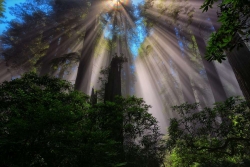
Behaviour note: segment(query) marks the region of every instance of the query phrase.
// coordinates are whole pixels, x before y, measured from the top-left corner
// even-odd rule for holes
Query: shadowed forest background
[[[0,150],[4,150],[4,155],[0,160],[0,165],[9,166],[144,166],[250,166],[250,142],[250,69],[250,0],[141,0],[25,0],[8,9],[14,19],[9,20],[6,12],[6,1],[0,0],[0,13],[1,23],[5,28],[1,35],[0,46],[0,82],[2,83],[0,91],[0,117],[1,123]]]

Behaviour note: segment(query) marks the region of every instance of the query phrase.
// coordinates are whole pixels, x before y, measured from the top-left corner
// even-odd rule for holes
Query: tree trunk
[[[226,100],[227,98],[226,93],[224,89],[221,81],[217,71],[214,64],[211,62],[209,62],[204,58],[206,50],[206,44],[203,38],[199,32],[202,30],[198,29],[202,27],[201,25],[206,25],[207,23],[207,18],[205,14],[200,12],[202,11],[199,8],[198,11],[196,11],[194,16],[195,20],[193,20],[193,24],[191,27],[191,28],[196,40],[198,48],[199,51],[202,59],[203,64],[205,68],[209,83],[210,83],[211,89],[216,103],[217,102],[221,102]],[[201,22],[196,21],[198,20],[201,20]]]
[[[196,102],[196,101],[192,85],[191,84],[191,80],[189,76],[191,71],[191,67],[189,66],[190,64],[187,56],[185,53],[185,49],[182,53],[180,45],[179,44],[176,33],[174,30],[175,27],[168,27],[164,26],[164,29],[166,29],[168,33],[173,35],[172,40],[167,43],[172,44],[171,48],[175,48],[175,55],[172,55],[172,59],[173,59],[177,68],[177,70],[181,84],[181,88],[183,93],[184,101],[184,102],[191,103],[191,104]],[[176,43],[176,47],[175,45]]]
[[[96,20],[95,19],[90,22],[92,22],[86,29],[81,56],[81,59],[79,65],[76,79],[75,84],[75,89],[84,92],[85,94],[89,94],[90,88],[91,76],[93,65],[93,60],[94,46],[96,35],[95,28],[96,24]]]
[[[195,103],[196,102],[193,89],[191,83],[191,81],[189,75],[190,68],[188,65],[186,54],[182,56],[182,52],[180,47],[178,44],[178,42],[175,31],[174,30],[175,27],[167,24],[163,20],[159,20],[157,21],[157,25],[163,32],[164,30],[165,34],[169,34],[167,38],[164,38],[164,40],[167,40],[169,45],[172,45],[169,47],[175,51],[175,55],[171,55],[171,58],[174,62],[177,68],[177,69],[181,84],[181,88],[183,93],[184,98],[184,102],[193,103]],[[154,22],[159,18],[149,17],[148,18],[150,21],[151,19],[153,23]],[[164,56],[164,59],[168,59],[167,56],[168,55]],[[162,35],[163,38],[164,36],[164,34],[160,34]],[[166,60],[166,62],[169,62],[169,60]],[[166,52],[165,50],[163,53]],[[159,33],[161,33],[160,30]]]
[[[226,100],[227,98],[226,93],[224,89],[221,81],[217,71],[213,63],[214,62],[209,62],[204,58],[206,49],[206,45],[205,42],[201,36],[194,33],[195,37],[198,47],[199,51],[201,55],[203,64],[205,68],[208,79],[212,90],[212,92],[214,96],[215,102],[221,102]]]
[[[246,43],[243,43],[243,47],[238,50],[235,48],[230,52],[227,53],[227,57],[230,64],[234,72],[240,87],[245,98],[249,102],[248,104],[250,108],[250,51],[245,44]],[[236,34],[235,38],[240,38],[238,34]]]
[[[242,43],[243,47],[238,50],[235,48],[231,51],[226,53],[228,60],[233,70],[239,85],[245,98],[248,102],[248,106],[250,107],[250,72],[249,74],[250,68],[250,52],[248,48],[244,42]],[[215,30],[216,32],[220,27],[220,23],[218,23],[218,19],[217,15],[215,18],[211,11],[208,13],[212,23]],[[241,38],[237,32],[234,38],[234,39],[238,39]]]

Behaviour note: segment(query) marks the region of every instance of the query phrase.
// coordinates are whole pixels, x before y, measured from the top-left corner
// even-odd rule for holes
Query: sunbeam
[[[125,0],[83,1],[79,0],[69,1],[55,1],[51,0],[39,1],[28,1],[12,10],[17,19],[9,22],[9,27],[1,36],[1,62],[0,82],[18,77],[25,72],[33,71],[42,76],[48,74],[60,78],[68,80],[75,85],[75,89],[90,95],[92,88],[97,89],[101,88],[99,80],[101,70],[110,66],[113,57],[124,57],[127,61],[123,63],[121,71],[121,91],[123,96],[136,95],[145,99],[147,103],[153,106],[150,111],[160,121],[161,132],[165,134],[170,118],[177,116],[172,111],[171,107],[185,102],[192,103],[200,103],[199,110],[207,106],[212,106],[214,102],[221,102],[231,96],[242,96],[247,89],[242,80],[243,73],[231,64],[235,63],[228,59],[222,64],[210,62],[204,59],[211,34],[219,29],[217,13],[218,7],[204,14],[200,8],[203,2],[196,0],[157,0],[135,1]],[[44,5],[39,7],[38,2]]]

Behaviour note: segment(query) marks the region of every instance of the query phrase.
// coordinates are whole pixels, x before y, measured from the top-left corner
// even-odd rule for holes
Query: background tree
[[[82,0],[72,1],[50,0],[51,12],[49,16],[53,20],[47,27],[46,31],[44,32],[50,39],[49,43],[50,45],[46,55],[41,61],[43,65],[40,74],[43,75],[48,74],[55,75],[59,75],[60,78],[63,78],[66,70],[63,66],[59,66],[55,69],[50,67],[51,60],[54,58],[59,58],[61,56],[70,52],[78,52],[83,39],[85,39],[86,32],[84,28],[86,27],[87,23],[86,19],[88,15],[89,7],[88,1]],[[72,59],[68,58],[67,59],[68,64],[74,64]]]
[[[233,71],[243,93],[246,99],[249,100],[249,75],[247,71],[250,70],[248,65],[250,60],[248,55],[250,53],[244,42],[238,40],[244,47],[239,51],[235,50],[226,53],[231,67],[227,64],[219,65],[215,63],[210,63],[204,58],[206,54],[206,43],[209,36],[214,30],[217,31],[218,27],[216,9],[217,9],[214,4],[215,10],[208,12],[208,14],[204,13],[199,9],[203,2],[201,1],[160,1],[148,0],[144,6],[143,13],[147,21],[154,23],[153,30],[159,29],[159,31],[165,31],[173,36],[176,36],[182,53],[178,60],[174,62],[177,64],[182,64],[180,70],[178,68],[178,74],[185,74],[183,78],[180,77],[181,82],[185,85],[190,85],[186,92],[190,91],[189,95],[192,92],[191,87],[194,91],[193,95],[197,93],[196,101],[202,102],[205,97],[207,102],[208,100],[205,90],[201,88],[196,80],[206,83],[207,78],[208,80],[206,89],[211,87],[215,102],[223,101],[228,97],[230,97],[228,90],[228,84],[236,90],[238,86],[232,85],[232,80],[226,83],[221,71],[221,67],[226,68],[229,72]],[[237,1],[223,1],[224,5],[227,4],[227,8],[235,3],[234,8],[238,5],[237,10],[235,8],[234,16],[237,17],[237,11],[242,19],[247,19],[249,14],[248,7],[244,7],[244,12],[240,13],[238,9],[239,5],[246,5],[242,2],[238,3]],[[184,65],[186,63],[188,67],[192,66],[192,70],[195,72],[190,73]],[[220,32],[224,33],[223,37],[226,36],[228,25]],[[210,45],[215,49],[219,42],[216,42]],[[241,35],[245,40],[247,36],[247,30],[244,30],[245,35]],[[249,21],[238,24],[246,24],[241,27],[247,27]],[[186,47],[191,43],[195,44],[191,48]],[[233,19],[227,18],[227,24]],[[209,1],[209,0],[204,2],[208,2],[213,4],[214,1]],[[235,36],[235,39],[240,39],[239,36]],[[239,90],[235,95],[242,93]],[[218,39],[222,40],[224,38],[220,37]],[[186,83],[190,79],[190,84]],[[174,46],[177,42],[173,42]],[[231,34],[234,31],[230,30]],[[177,55],[172,57],[179,57]],[[223,12],[220,13],[221,17]],[[232,8],[226,10],[224,11],[230,10]],[[214,54],[210,54],[211,57]],[[181,68],[185,69],[181,71]],[[191,75],[188,78],[187,75]],[[170,43],[172,40],[167,43]]]
[[[15,6],[15,7],[11,8],[11,13],[17,18],[10,21],[8,29],[3,33],[1,37],[1,41],[2,55],[6,63],[6,68],[8,68],[12,76],[19,74],[19,75],[26,71],[39,71],[41,64],[39,60],[46,55],[46,53],[49,47],[48,40],[49,42],[49,37],[45,36],[43,32],[46,26],[52,20],[48,16],[49,12],[48,5],[45,5],[42,7],[37,3],[26,2]]]
[[[202,57],[204,56],[203,51],[206,45],[204,39],[200,36],[198,28],[196,29],[193,27],[199,27],[204,18],[194,16],[200,10],[196,10],[199,2],[181,0],[177,1],[173,0],[169,1],[161,1],[147,0],[142,9],[142,14],[145,18],[145,20],[153,32],[152,39],[157,38],[161,39],[163,41],[161,42],[156,41],[154,45],[151,44],[154,42],[149,42],[150,46],[155,48],[156,54],[151,55],[157,55],[159,62],[164,62],[165,66],[174,66],[178,75],[174,75],[175,80],[177,80],[179,89],[181,89],[182,94],[179,99],[181,99],[179,104],[186,102],[192,103],[199,101],[204,108],[206,102],[208,106],[213,104],[209,99],[216,101],[224,101],[227,96],[219,75],[213,63],[209,63]],[[175,89],[177,83],[172,83],[173,87],[170,89]],[[198,23],[194,25],[194,20],[199,20]],[[165,76],[162,76],[156,79],[160,80]],[[212,96],[208,92],[212,92]],[[163,72],[167,74],[167,71]]]
[[[250,87],[249,89],[250,82],[249,77],[250,65],[249,67],[250,59],[250,49],[249,45],[250,35],[250,22],[249,18],[250,14],[250,2],[245,0],[241,1],[237,0],[233,1],[229,1],[223,0],[222,2],[214,4],[217,1],[206,0],[201,7],[204,11],[206,11],[213,6],[218,5],[219,10],[218,13],[218,20],[221,24],[221,26],[217,28],[215,33],[212,33],[207,45],[205,58],[209,61],[217,60],[217,61],[221,62],[227,58],[234,72],[238,82],[246,100],[250,101]]]
[[[179,106],[174,106],[173,109],[178,113],[179,117],[171,119],[169,129],[168,127],[167,149],[170,153],[169,162],[172,166],[235,166],[249,166],[250,162],[249,156],[250,138],[250,133],[249,129],[250,123],[250,112],[246,102],[237,97],[232,97],[221,103],[215,103],[214,108],[205,108],[199,112],[194,112],[197,111],[198,104],[188,104],[186,103]]]
[[[83,25],[83,21],[86,15],[87,3],[88,2],[79,0],[70,2],[68,1],[46,0],[28,0],[23,3],[18,4],[10,8],[11,14],[16,18],[9,22],[9,27],[3,34],[1,41],[1,47],[3,50],[2,54],[9,68],[13,73],[18,70],[19,74],[26,71],[35,70],[41,75],[50,73],[56,75],[55,70],[50,68],[50,64],[48,60],[50,60],[55,57],[68,53],[70,49],[72,50],[79,45],[85,32],[79,31]],[[63,68],[57,67],[59,72],[63,73]]]

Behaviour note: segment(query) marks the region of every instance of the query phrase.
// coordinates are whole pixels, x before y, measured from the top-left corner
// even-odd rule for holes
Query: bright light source
[[[113,5],[116,5],[119,1],[120,0],[112,0]]]
[[[122,4],[125,5],[127,5],[129,1],[130,0],[106,0],[108,8],[111,9],[116,9],[114,10],[119,9],[121,9]]]

